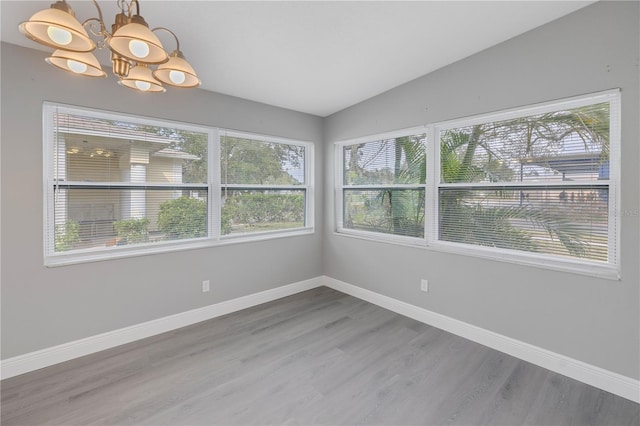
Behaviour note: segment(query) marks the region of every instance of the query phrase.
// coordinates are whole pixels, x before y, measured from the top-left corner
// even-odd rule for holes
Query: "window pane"
[[[508,189],[468,190],[452,189],[440,189],[439,230],[439,239],[445,241],[566,256],[606,262],[608,258],[608,188],[586,188],[512,190]]]
[[[348,145],[343,148],[343,155],[344,185],[381,184],[424,184],[426,175],[426,152],[425,148],[426,138],[425,134],[414,135],[352,145]]]
[[[590,181],[609,178],[609,134],[610,112],[609,102],[584,107],[562,110],[508,120],[446,130],[440,133],[441,149],[441,181],[446,183],[463,182],[518,182],[541,181]]]
[[[344,189],[344,228],[416,237],[424,237],[425,201],[425,189],[388,189],[364,190]]]
[[[276,185],[300,185],[305,184],[305,147],[297,145],[267,142],[244,138],[221,136],[221,182],[231,184]]]
[[[128,189],[72,188],[56,190],[54,211],[55,231],[54,243],[56,252],[101,247],[117,246],[201,237],[207,237],[207,189],[183,191],[179,190],[137,189]]]
[[[277,230],[304,227],[305,223],[305,190],[223,190],[222,199],[222,215],[221,226],[223,235]]]
[[[54,150],[55,179],[62,181],[95,182],[168,183],[172,184],[189,183],[207,183],[207,152],[208,134],[172,128],[140,125],[116,120],[109,120],[63,113],[54,113],[54,121],[56,140]]]

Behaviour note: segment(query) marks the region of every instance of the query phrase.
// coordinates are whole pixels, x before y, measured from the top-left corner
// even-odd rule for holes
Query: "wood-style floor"
[[[2,425],[73,424],[223,425],[313,425],[534,425],[639,425],[640,405],[327,288],[322,287],[276,301],[3,381],[2,386]]]

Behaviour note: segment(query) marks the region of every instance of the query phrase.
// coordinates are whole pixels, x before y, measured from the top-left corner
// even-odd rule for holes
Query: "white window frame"
[[[350,189],[359,189],[364,190],[371,189],[375,190],[382,189],[424,189],[426,195],[427,189],[427,184],[381,184],[347,185],[344,181],[344,148],[347,146],[373,142],[426,133],[427,141],[428,146],[430,135],[426,126],[417,126],[411,128],[405,129],[352,139],[342,141],[335,143],[335,176],[336,224],[338,233],[385,241],[422,246],[426,245],[426,240],[422,238],[370,231],[352,229],[344,227],[344,191]],[[426,233],[427,215],[427,204],[425,204],[425,231]],[[424,153],[428,156],[428,151]]]
[[[260,236],[266,236],[274,234],[288,233],[313,230],[314,220],[314,202],[312,165],[314,160],[313,143],[301,141],[286,138],[267,136],[254,133],[231,130],[224,130],[222,129],[218,132],[220,137],[224,136],[241,138],[246,139],[269,143],[300,146],[305,148],[304,165],[304,184],[296,185],[272,185],[250,184],[228,184],[220,182],[217,186],[220,190],[217,200],[220,200],[221,195],[225,188],[234,189],[259,190],[304,190],[305,194],[305,206],[304,223],[303,227],[270,231],[261,231],[243,234],[228,234],[219,236],[223,240],[234,240],[255,239]],[[218,169],[218,179],[221,180],[220,176],[220,169]],[[217,149],[219,155],[221,149]],[[219,220],[219,231],[221,225]]]
[[[220,133],[230,131],[213,127],[189,124],[177,121],[164,120],[121,113],[87,108],[51,102],[43,102],[43,251],[44,265],[50,267],[160,253],[203,248],[234,243],[249,242],[314,233],[314,188],[313,183],[314,167],[313,153],[314,143],[246,133],[261,140],[278,141],[305,146],[305,185],[299,186],[306,189],[305,226],[300,228],[246,234],[222,237],[220,233],[221,192],[220,171]],[[89,117],[123,121],[137,124],[180,129],[208,134],[208,177],[206,184],[180,184],[172,185],[147,183],[140,186],[145,189],[168,187],[200,188],[208,190],[208,236],[199,238],[138,244],[130,246],[101,247],[65,252],[55,252],[54,219],[55,201],[54,196],[56,182],[54,174],[53,154],[55,145],[54,135],[55,125],[52,114],[56,111],[83,115]],[[129,187],[131,183],[113,182],[99,182],[94,186]],[[87,182],[65,182],[65,186],[74,187],[87,186]]]
[[[620,203],[619,192],[620,180],[621,96],[619,88],[605,91],[474,116],[428,124],[424,126],[411,128],[342,141],[335,143],[335,199],[336,234],[361,238],[376,241],[396,243],[438,251],[567,272],[599,277],[614,280],[620,280]],[[499,186],[509,186],[509,184],[455,183],[440,183],[440,131],[495,121],[500,121],[543,113],[595,104],[603,102],[610,102],[610,141],[608,195],[608,235],[609,253],[616,253],[615,259],[608,262],[601,262],[537,253],[487,247],[454,242],[440,241],[438,237],[438,196],[440,187]],[[343,165],[342,148],[347,145],[406,135],[427,128],[427,177],[425,195],[425,239],[398,236],[380,233],[350,230],[343,227]],[[549,186],[569,186],[565,183],[551,184]],[[603,181],[596,185],[607,185]],[[524,186],[520,182],[516,186]]]

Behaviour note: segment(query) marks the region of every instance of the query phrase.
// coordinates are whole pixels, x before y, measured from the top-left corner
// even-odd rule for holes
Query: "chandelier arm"
[[[154,32],[158,30],[163,30],[171,34],[174,38],[176,42],[176,50],[180,50],[180,47],[178,38],[176,34],[172,31],[167,28],[163,27],[157,27],[155,28],[154,28],[150,31]]]
[[[101,36],[105,38],[110,36],[105,27],[104,23],[98,18],[90,18],[82,22],[82,26],[88,28],[91,34],[95,36]],[[95,30],[94,22],[98,22],[100,27],[99,30]]]
[[[93,0],[93,4],[94,4],[98,12],[98,18],[90,18],[86,20],[82,23],[84,27],[86,23],[90,21],[98,21],[100,25],[100,35],[106,36],[110,36],[110,35],[106,29],[104,22],[102,11],[97,1]]]
[[[140,15],[140,8],[138,0],[131,0],[129,3],[128,17],[131,18],[134,4],[136,5],[136,14],[139,15]]]
[[[126,10],[125,10],[128,6],[126,0],[116,0],[117,6],[124,15]]]

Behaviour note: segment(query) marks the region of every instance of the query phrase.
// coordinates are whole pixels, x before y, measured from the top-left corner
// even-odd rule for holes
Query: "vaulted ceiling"
[[[164,1],[140,0],[140,13],[152,27],[168,27],[178,35],[182,51],[201,77],[204,89],[317,115],[326,116],[577,10],[594,1],[338,1]],[[17,30],[17,25],[39,10],[49,7],[51,1],[1,1],[1,40],[31,48],[46,49],[24,38]],[[97,15],[94,5],[88,1],[69,1],[80,21]],[[100,0],[100,4],[108,27],[119,9],[115,0]],[[158,34],[167,51],[175,49],[175,41],[163,33]],[[109,64],[108,53],[102,50],[97,56],[103,64]]]

